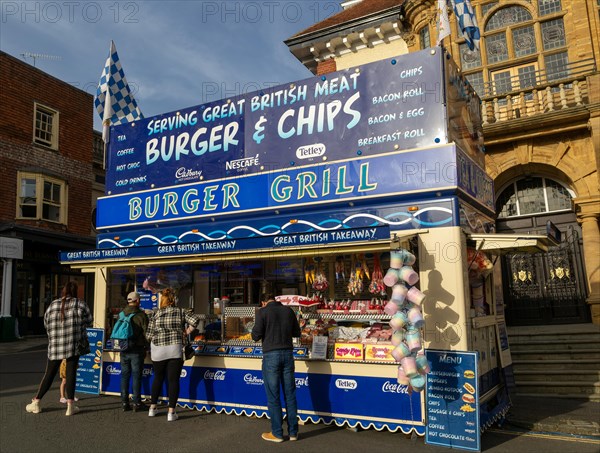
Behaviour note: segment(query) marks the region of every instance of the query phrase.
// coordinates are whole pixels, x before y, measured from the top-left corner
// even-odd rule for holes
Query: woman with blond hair
[[[178,417],[175,410],[179,392],[179,380],[183,365],[183,336],[193,330],[198,324],[200,320],[199,316],[190,313],[176,306],[176,299],[174,289],[166,288],[161,291],[160,303],[159,307],[150,317],[146,335],[151,347],[151,357],[154,369],[154,378],[151,393],[151,404],[149,410],[149,416],[154,417],[157,412],[156,406],[165,378],[167,379],[168,399],[168,421],[175,421]]]
[[[86,351],[81,350],[82,339],[84,344],[88,345],[86,328],[91,326],[93,319],[88,306],[84,301],[77,298],[78,288],[76,282],[70,281],[64,287],[60,298],[53,301],[49,306],[44,315],[44,324],[46,328],[48,337],[48,359],[45,373],[37,392],[31,403],[26,406],[26,411],[37,414],[41,412],[40,401],[49,389],[60,368],[62,360],[66,358],[66,397],[67,407],[66,416],[70,416],[80,410],[74,405],[75,398],[76,372],[80,355],[89,352],[89,345]]]

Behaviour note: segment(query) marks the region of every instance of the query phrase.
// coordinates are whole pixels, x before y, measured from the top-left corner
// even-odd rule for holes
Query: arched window
[[[527,0],[531,6],[500,1],[487,2],[477,8],[476,11],[482,32],[481,52],[470,51],[465,43],[459,44],[460,64],[465,75],[481,97],[492,96],[503,96],[509,93],[529,89],[538,85],[569,77],[569,65],[564,20],[565,11],[560,0]]]
[[[559,211],[571,210],[573,194],[566,188],[555,181],[541,177],[527,177],[514,182],[504,189],[498,198],[496,205],[499,218],[503,218],[537,214]]]

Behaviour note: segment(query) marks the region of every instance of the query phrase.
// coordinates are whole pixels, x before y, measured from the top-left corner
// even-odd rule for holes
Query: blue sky
[[[30,2],[1,0],[0,49],[20,59],[25,52],[59,57],[59,60],[41,57],[35,60],[36,67],[89,93],[94,93],[109,51],[110,40],[114,40],[126,76],[144,116],[151,116],[312,76],[310,72],[291,54],[283,40],[340,10],[339,1],[298,0],[294,1],[254,1],[250,0],[228,1],[66,1]],[[94,129],[101,130],[101,121],[94,110]],[[23,59],[33,65],[33,57]]]

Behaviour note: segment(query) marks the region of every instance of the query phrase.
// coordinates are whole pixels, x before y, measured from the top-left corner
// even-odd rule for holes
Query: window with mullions
[[[427,25],[421,29],[419,33],[419,37],[420,47],[422,49],[430,48],[431,47],[431,43],[429,26]]]
[[[462,69],[466,70],[479,67],[481,66],[481,53],[478,51],[471,51],[466,43],[461,43],[459,47]]]
[[[544,51],[566,46],[566,40],[563,19],[559,17],[559,19],[552,20],[544,22],[541,25],[542,37]]]
[[[538,15],[542,16],[555,13],[556,12],[560,12],[562,9],[560,0],[538,0]]]
[[[569,76],[569,72],[567,68],[568,62],[568,57],[567,52],[555,53],[557,54],[548,55],[544,58],[546,69],[546,75],[547,81],[553,81],[563,79]]]
[[[488,32],[505,28],[517,24],[527,22],[532,20],[532,17],[528,10],[520,6],[509,6],[511,7],[504,8],[494,13],[485,26],[485,32]]]
[[[514,182],[503,191],[498,198],[496,205],[499,218],[503,218],[544,213],[556,211],[568,210],[572,209],[572,196],[569,190],[555,181],[540,177],[528,177]]]
[[[58,145],[58,112],[54,110],[36,103],[34,106],[35,113],[34,120],[34,135],[33,139],[34,143],[40,144],[57,150]]]
[[[484,95],[484,85],[483,76],[482,72],[478,72],[466,75],[465,76],[475,91],[480,97]]]
[[[19,183],[16,218],[44,220],[60,223],[66,223],[66,183],[60,180],[48,177],[44,175],[32,173],[19,173],[18,179]]]

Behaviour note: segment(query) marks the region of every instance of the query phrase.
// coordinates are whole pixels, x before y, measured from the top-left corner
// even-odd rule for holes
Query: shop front
[[[505,415],[510,405],[506,390],[510,376],[510,352],[506,338],[502,304],[495,301],[493,253],[506,248],[545,248],[546,237],[494,237],[492,182],[483,169],[478,98],[439,48],[435,48],[231,99],[190,108],[111,129],[106,196],[98,200],[97,249],[61,253],[61,261],[96,276],[95,325],[105,329],[107,338],[129,290],[141,293],[143,309],[156,308],[162,287],[175,288],[180,305],[202,316],[203,321],[194,338],[195,356],[184,364],[180,404],[197,409],[260,416],[268,414],[261,376],[261,344],[252,342],[249,334],[263,293],[272,292],[296,311],[303,332],[295,348],[299,417],[306,421],[425,434],[430,389],[424,387],[430,365],[420,359],[419,371],[403,358],[424,356],[424,350],[477,351],[477,365],[463,373],[473,383],[455,390],[465,412],[475,412],[482,429]],[[119,393],[119,355],[107,341],[102,358],[102,393]],[[148,363],[143,392],[148,395],[153,372]],[[438,407],[436,418],[451,415]],[[411,351],[399,354],[406,343]]]

